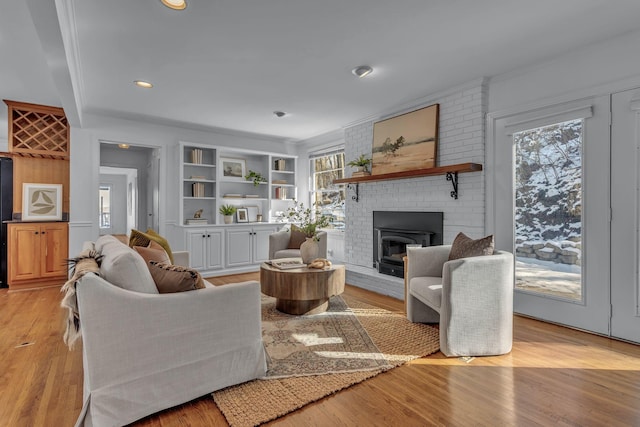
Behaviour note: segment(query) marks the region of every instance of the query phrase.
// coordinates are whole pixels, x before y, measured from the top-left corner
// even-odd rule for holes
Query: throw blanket
[[[68,260],[70,268],[72,268],[72,277],[61,287],[61,292],[65,293],[60,306],[68,310],[68,315],[66,323],[66,328],[63,339],[71,350],[75,342],[81,335],[79,314],[77,305],[76,290],[76,284],[81,277],[90,272],[95,273],[99,275],[99,265],[103,256],[94,250],[84,250],[78,257]]]

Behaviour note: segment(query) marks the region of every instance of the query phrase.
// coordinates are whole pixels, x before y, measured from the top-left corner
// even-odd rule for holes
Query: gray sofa
[[[405,283],[405,296],[407,316],[410,321],[424,323],[439,323],[440,343],[441,351],[447,356],[477,356],[498,355],[510,352],[512,347],[513,310],[514,262],[512,253],[497,250],[491,255],[448,260],[451,245],[408,248]]]
[[[89,272],[78,282],[76,289],[83,345],[84,404],[76,426],[111,426],[124,425],[159,411],[191,400],[222,388],[265,376],[266,362],[261,333],[260,285],[256,282],[246,282],[215,287],[208,282],[206,288],[181,293],[159,294],[143,260],[137,253],[111,236],[101,236],[94,247],[104,255],[100,271],[101,277]]]

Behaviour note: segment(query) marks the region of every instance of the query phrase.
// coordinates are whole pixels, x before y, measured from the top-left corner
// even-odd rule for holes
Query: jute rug
[[[378,351],[372,352],[365,336],[359,344],[347,344],[348,351],[361,348],[368,352],[361,358],[369,360],[362,370],[354,371],[353,364],[341,372],[315,375],[309,373],[314,369],[310,364],[304,363],[306,371],[302,376],[283,377],[283,372],[288,372],[293,375],[300,375],[300,371],[295,371],[295,366],[279,367],[273,373],[277,378],[267,377],[227,388],[213,393],[214,400],[230,425],[235,427],[254,426],[277,418],[315,401],[410,361],[436,352],[439,348],[438,329],[427,325],[410,323],[404,315],[391,312],[345,297],[332,298],[329,310],[335,312],[352,313]],[[263,317],[265,325],[271,315],[288,317],[290,319],[301,318],[306,316],[286,316],[269,309],[273,302],[263,300]],[[268,329],[263,326],[263,338],[268,347]],[[268,351],[271,355],[270,368],[274,366],[274,351]],[[286,351],[277,363],[286,364]],[[329,352],[338,356],[341,352],[334,349]],[[331,326],[321,328],[325,331],[336,328]],[[339,306],[343,300],[348,308]],[[380,363],[376,369],[370,363]],[[357,327],[353,324],[346,329]],[[318,317],[323,315],[307,316],[305,317]]]

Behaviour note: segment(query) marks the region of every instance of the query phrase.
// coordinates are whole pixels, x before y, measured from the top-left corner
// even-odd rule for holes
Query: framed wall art
[[[436,167],[436,161],[438,138],[439,104],[435,104],[430,106],[394,117],[374,123],[373,134],[372,163],[372,174],[376,175],[430,168]]]
[[[23,183],[23,198],[22,221],[39,221],[62,220],[62,194],[63,188],[62,184],[50,184],[28,183]]]
[[[221,157],[220,161],[222,168],[222,173],[224,178],[231,179],[236,179],[243,180],[246,173],[246,160],[237,158],[227,158]]]

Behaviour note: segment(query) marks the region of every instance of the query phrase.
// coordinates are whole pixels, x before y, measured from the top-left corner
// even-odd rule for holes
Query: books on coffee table
[[[277,259],[268,261],[269,264],[276,268],[285,270],[286,269],[290,269],[301,268],[306,266],[300,258],[283,258],[281,259]]]

